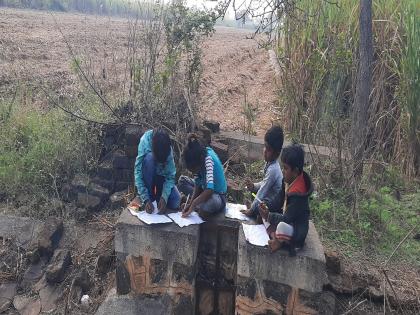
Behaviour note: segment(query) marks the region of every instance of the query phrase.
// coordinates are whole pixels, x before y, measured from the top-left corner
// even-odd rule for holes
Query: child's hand
[[[253,190],[254,192],[254,184],[251,180],[250,178],[246,178],[245,181],[245,186],[248,190],[252,192]]]
[[[240,210],[241,213],[249,217],[252,216],[252,211],[249,209],[245,209],[247,210]]]
[[[153,213],[154,207],[151,201],[149,199],[145,205],[145,211],[150,214]]]
[[[184,218],[188,216],[192,213],[193,209],[193,207],[192,206],[188,207],[187,207],[184,212],[183,210],[181,216]]]
[[[260,203],[259,208],[259,212],[262,218],[267,221],[268,219],[269,212],[268,208],[265,203]]]
[[[164,214],[166,211],[166,201],[162,198],[161,197],[158,205],[159,214]]]

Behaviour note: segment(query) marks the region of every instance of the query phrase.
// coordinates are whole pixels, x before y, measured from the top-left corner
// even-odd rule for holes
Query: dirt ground
[[[113,63],[120,67],[124,65],[127,43],[129,23],[125,19],[90,16],[80,14],[52,13],[37,11],[8,9],[0,8],[0,95],[6,96],[13,95],[17,87],[25,86],[26,102],[31,104],[45,101],[45,96],[37,87],[41,84],[47,86],[57,94],[74,95],[80,91],[79,82],[72,69],[71,55],[64,39],[68,42],[76,56],[90,56],[89,62],[100,66],[107,65],[109,81],[116,80],[110,84],[118,84],[121,78],[113,77]],[[255,108],[256,117],[253,130],[260,135],[271,124],[276,103],[276,85],[273,71],[270,65],[268,53],[265,49],[259,49],[256,39],[246,39],[253,34],[248,31],[222,27],[217,27],[214,35],[203,43],[203,80],[198,100],[201,118],[218,120],[224,130],[240,130],[244,125],[244,117],[242,113],[246,95],[248,104]]]

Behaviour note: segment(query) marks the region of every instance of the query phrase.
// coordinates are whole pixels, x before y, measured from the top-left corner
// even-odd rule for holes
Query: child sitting
[[[264,204],[259,207],[261,216],[271,224],[276,225],[276,231],[269,242],[269,247],[272,252],[276,251],[284,244],[288,245],[290,254],[295,255],[296,248],[303,247],[308,231],[310,210],[309,207],[309,197],[313,191],[312,181],[307,173],[303,171],[304,161],[304,152],[302,146],[294,144],[283,148],[281,156],[281,160],[284,177],[282,188],[277,198],[282,205],[282,213],[269,212],[268,208]]]
[[[284,137],[282,128],[279,126],[272,126],[266,133],[264,139],[265,140],[263,153],[266,164],[264,170],[264,179],[258,183],[254,183],[249,179],[246,180],[246,188],[253,193],[256,193],[256,197],[249,210],[241,210],[245,215],[256,218],[258,214],[258,210],[260,202],[261,201],[269,205],[270,211],[274,211],[271,209],[279,209],[280,205],[274,204],[274,196],[276,196],[281,189],[283,176],[278,160],[278,158],[282,149]]]
[[[192,211],[196,210],[203,219],[209,218],[209,215],[217,213],[225,209],[226,203],[226,199],[225,195],[227,190],[227,186],[223,167],[221,162],[217,155],[212,148],[203,145],[195,134],[188,135],[187,143],[182,153],[182,157],[187,169],[196,176],[194,180],[182,175],[179,181],[179,187],[180,191],[187,195],[191,196],[184,207],[182,216],[186,218]]]
[[[153,202],[158,202],[158,207],[159,213],[165,213],[167,209],[178,209],[180,204],[180,194],[175,184],[175,180],[176,170],[169,135],[163,129],[147,130],[140,140],[138,148],[138,154],[136,159],[134,172],[135,178],[135,184],[137,188],[138,197],[145,206],[145,210],[149,213],[152,213],[154,209]]]

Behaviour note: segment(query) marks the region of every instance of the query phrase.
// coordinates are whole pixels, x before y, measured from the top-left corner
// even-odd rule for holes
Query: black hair
[[[264,139],[267,144],[271,148],[278,154],[280,154],[281,150],[282,150],[284,138],[283,129],[279,126],[272,126],[266,133]]]
[[[304,163],[305,153],[303,149],[303,146],[299,144],[292,144],[283,148],[283,149],[281,153],[281,161],[286,164],[290,166],[293,169],[297,168],[300,174],[301,172],[302,174]]]
[[[182,154],[183,160],[188,170],[192,170],[195,169],[200,168],[204,165],[207,152],[206,148],[199,139],[197,135],[192,133],[188,135],[187,139],[187,143],[184,148]]]
[[[166,131],[160,128],[158,128],[153,130],[152,143],[152,149],[153,155],[155,158],[157,162],[162,163],[166,162],[171,150],[171,143],[170,138]]]

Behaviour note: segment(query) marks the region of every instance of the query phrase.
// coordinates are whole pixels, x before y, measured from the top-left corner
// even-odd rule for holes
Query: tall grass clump
[[[353,249],[357,247],[369,252],[389,255],[401,239],[418,224],[418,213],[414,205],[419,196],[420,154],[419,136],[420,120],[420,29],[418,0],[399,1],[374,0],[372,6],[373,44],[374,50],[371,87],[365,148],[364,173],[360,182],[354,185],[350,151],[352,142],[351,123],[359,62],[359,1],[344,0],[336,2],[303,0],[297,2],[293,11],[284,18],[282,26],[284,30],[278,46],[278,56],[283,68],[280,101],[282,112],[281,119],[288,132],[304,143],[327,146],[330,158],[319,158],[316,146],[311,146],[312,158],[311,172],[315,179],[319,196],[313,203],[313,218],[319,229],[327,239],[336,241]],[[418,250],[418,243],[409,239],[400,250],[402,257],[412,260]]]
[[[45,112],[25,106],[21,106],[19,99],[15,99],[14,104],[9,100],[0,100],[0,190],[3,198],[13,197],[23,193],[34,198],[59,194],[61,184],[69,180],[76,172],[87,171],[95,159],[97,148],[96,144],[95,129],[79,120],[71,119],[61,111],[53,109]]]
[[[337,161],[341,161],[349,150],[352,136],[350,129],[356,85],[359,53],[359,32],[358,27],[359,7],[357,1],[343,0],[334,4],[326,1],[315,1],[303,0],[296,3],[295,11],[284,19],[284,35],[278,47],[279,58],[284,64],[284,72],[282,84],[281,103],[285,109],[283,119],[290,133],[297,135],[301,141],[335,148],[334,165],[333,170],[341,174],[346,173]],[[370,99],[366,147],[366,170],[375,172],[382,167],[392,165],[398,168],[401,173],[411,178],[419,176],[419,72],[419,8],[415,0],[399,1],[375,0],[373,6],[374,61],[372,71],[372,88]]]

